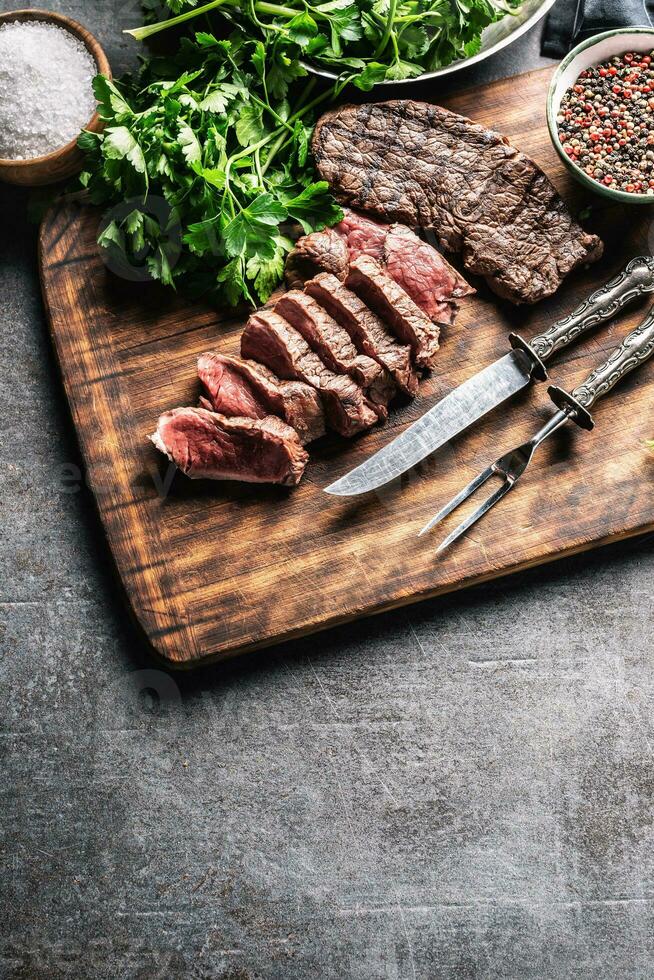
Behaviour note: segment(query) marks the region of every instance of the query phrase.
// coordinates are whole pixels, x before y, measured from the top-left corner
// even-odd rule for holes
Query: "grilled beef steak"
[[[360,298],[332,275],[324,272],[305,284],[306,293],[315,298],[332,317],[346,329],[358,350],[373,358],[387,370],[400,390],[412,397],[417,393],[418,379],[412,365],[410,347],[402,344],[390,333],[382,320],[366,306]]]
[[[281,380],[265,367],[256,362],[209,351],[198,358],[198,375],[207,393],[210,408],[224,415],[257,418],[276,415],[296,430],[302,442],[307,443],[322,436],[325,432],[324,415],[319,395],[313,387],[298,381]]]
[[[170,458],[182,472],[193,479],[235,480],[259,483],[274,483],[292,486],[299,484],[309,458],[294,430],[277,417],[269,416],[261,419],[243,418],[231,418],[199,408],[179,408],[163,414],[159,419],[156,432],[150,437],[156,447]]]
[[[358,353],[347,332],[317,301],[305,292],[291,290],[282,297],[275,306],[275,310],[300,332],[310,347],[335,374],[347,374],[361,386],[367,398],[374,407],[380,418],[385,419],[388,414],[387,407],[395,391],[395,387],[385,369],[376,361],[364,354]]]
[[[322,231],[314,232],[299,239],[287,258],[285,266],[285,279],[289,288],[301,288],[304,282],[322,271],[328,271],[343,281],[347,274],[349,263],[347,243],[335,230],[328,228]]]
[[[602,242],[579,227],[547,177],[534,162],[508,143],[507,138],[437,106],[407,100],[357,106],[347,105],[328,112],[318,121],[313,138],[313,150],[320,175],[327,180],[339,201],[383,219],[434,230],[442,248],[462,255],[466,269],[485,277],[494,292],[516,303],[534,303],[556,292],[564,277],[581,264],[597,260],[602,255]]]
[[[432,367],[439,347],[439,327],[430,320],[399,285],[386,274],[375,260],[363,254],[352,263],[346,284],[349,287],[389,324],[400,339],[411,347],[414,361],[420,367]]]
[[[334,374],[310,348],[300,333],[278,314],[269,310],[261,310],[250,317],[241,338],[241,352],[243,357],[255,359],[264,364],[282,378],[301,381],[311,385],[320,392],[328,424],[341,435],[351,436],[372,426],[377,420],[377,415],[366,399],[361,388],[348,376]]]

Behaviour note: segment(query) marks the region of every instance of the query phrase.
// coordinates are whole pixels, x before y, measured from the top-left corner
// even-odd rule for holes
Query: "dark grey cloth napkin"
[[[571,50],[576,44],[593,35],[614,28],[636,26],[654,26],[654,0],[558,0],[548,17],[542,43],[542,51],[543,55],[560,59]]]

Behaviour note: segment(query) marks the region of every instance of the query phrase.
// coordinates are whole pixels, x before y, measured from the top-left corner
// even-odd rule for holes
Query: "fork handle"
[[[583,383],[575,388],[572,393],[568,393],[563,389],[553,386],[548,389],[548,393],[556,405],[563,410],[568,410],[572,419],[583,428],[592,429],[594,425],[590,410],[600,398],[609,393],[623,378],[650,358],[654,353],[654,307],[644,321],[626,336],[622,343],[610,356],[604,364],[593,371]]]
[[[510,336],[511,346],[524,350],[532,359],[534,376],[543,380],[547,375],[544,363],[559,350],[569,345],[576,339],[598,325],[610,321],[629,303],[648,293],[654,292],[654,257],[642,256],[633,259],[621,273],[595,292],[570,315],[556,322],[547,331],[528,342],[515,333]]]

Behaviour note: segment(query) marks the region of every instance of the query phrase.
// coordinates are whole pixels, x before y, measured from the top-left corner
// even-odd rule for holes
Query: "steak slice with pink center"
[[[385,419],[388,414],[387,407],[395,391],[395,387],[387,372],[379,363],[368,356],[358,352],[347,331],[312,297],[305,292],[291,290],[276,303],[275,310],[300,332],[311,348],[335,374],[347,374],[362,387],[364,393],[375,409],[380,418]]]
[[[325,431],[324,414],[319,396],[314,388],[299,381],[289,381],[280,379],[271,371],[257,362],[214,352],[207,352],[198,357],[198,375],[205,389],[212,409],[224,415],[257,418],[276,415],[297,431],[301,441],[305,444],[323,435]]]
[[[458,309],[457,299],[476,293],[474,289],[435,248],[423,241],[407,225],[393,224],[389,229],[383,244],[383,266],[390,277],[403,288],[419,307],[435,322],[446,325],[453,325]]]
[[[330,272],[344,282],[349,264],[364,255],[374,258],[434,322],[449,325],[453,323],[458,309],[457,299],[476,292],[436,248],[419,238],[411,228],[401,224],[385,224],[375,221],[347,208],[344,219],[332,229],[312,233],[300,239],[287,262],[287,283],[298,286],[311,277],[310,273]],[[293,271],[301,268],[291,256],[304,257],[300,276]],[[337,242],[340,235],[341,242],[340,251]]]
[[[309,458],[302,446],[296,431],[276,417],[270,416],[261,419],[231,418],[200,408],[176,408],[159,417],[157,428],[151,438],[156,447],[170,458],[182,472],[192,479],[235,480],[256,483],[271,483],[294,487],[301,479]]]
[[[305,289],[348,333],[358,350],[373,358],[387,370],[400,390],[412,397],[417,393],[418,379],[412,364],[410,347],[399,342],[382,321],[358,296],[335,277],[326,272],[305,283]]]
[[[414,361],[418,366],[428,368],[433,366],[439,346],[439,329],[414,302],[404,289],[400,286],[384,272],[378,262],[367,256],[361,256],[352,263],[346,284],[368,305],[388,323],[400,340],[411,347]]]
[[[273,311],[264,309],[253,314],[249,319],[241,338],[241,352],[243,357],[254,359],[264,364],[277,375],[288,380],[297,380],[312,385],[320,394],[329,426],[342,435],[352,436],[371,427],[379,418],[366,399],[361,388],[348,376],[334,374],[310,348],[300,333],[278,314]]]
[[[334,231],[343,236],[347,243],[350,262],[362,255],[367,255],[382,263],[384,259],[384,245],[390,226],[373,220],[349,209],[344,209],[344,219],[334,227]]]
[[[476,292],[437,249],[423,240],[408,226],[396,223],[389,225],[378,222],[346,208],[344,219],[333,229],[346,238],[350,263],[364,254],[378,261],[391,278],[396,281],[434,322],[450,325],[454,322],[458,308],[457,299]]]

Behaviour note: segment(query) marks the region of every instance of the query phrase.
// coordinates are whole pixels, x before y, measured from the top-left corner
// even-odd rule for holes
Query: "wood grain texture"
[[[105,270],[95,244],[99,214],[71,203],[48,215],[41,229],[40,262],[45,303],[65,387],[107,539],[134,614],[156,652],[177,668],[230,656],[396,606],[477,583],[617,539],[654,529],[654,466],[643,442],[654,435],[652,400],[654,363],[646,365],[597,408],[597,429],[589,435],[571,427],[542,449],[523,485],[442,560],[433,557],[439,534],[417,540],[417,532],[433,513],[498,453],[529,437],[553,410],[543,385],[525,392],[384,491],[366,498],[338,501],[320,489],[368,457],[454,387],[508,350],[507,334],[516,328],[531,337],[570,310],[638,254],[651,252],[649,208],[620,209],[594,197],[587,227],[603,236],[608,248],[601,264],[572,276],[555,298],[532,309],[516,309],[498,301],[479,283],[479,295],[465,302],[456,326],[446,331],[437,366],[414,402],[392,413],[389,423],[351,442],[328,437],[311,448],[312,461],[298,489],[192,482],[173,474],[148,440],[161,411],[197,401],[196,356],[209,347],[236,354],[244,317],[228,319],[218,311],[187,304],[157,287],[120,281]],[[564,172],[547,135],[544,106],[550,72],[546,69],[446,99],[445,105],[503,132],[547,170],[575,212],[592,203]],[[553,382],[569,386],[580,382],[645,314],[646,303],[558,358],[550,368]]]

